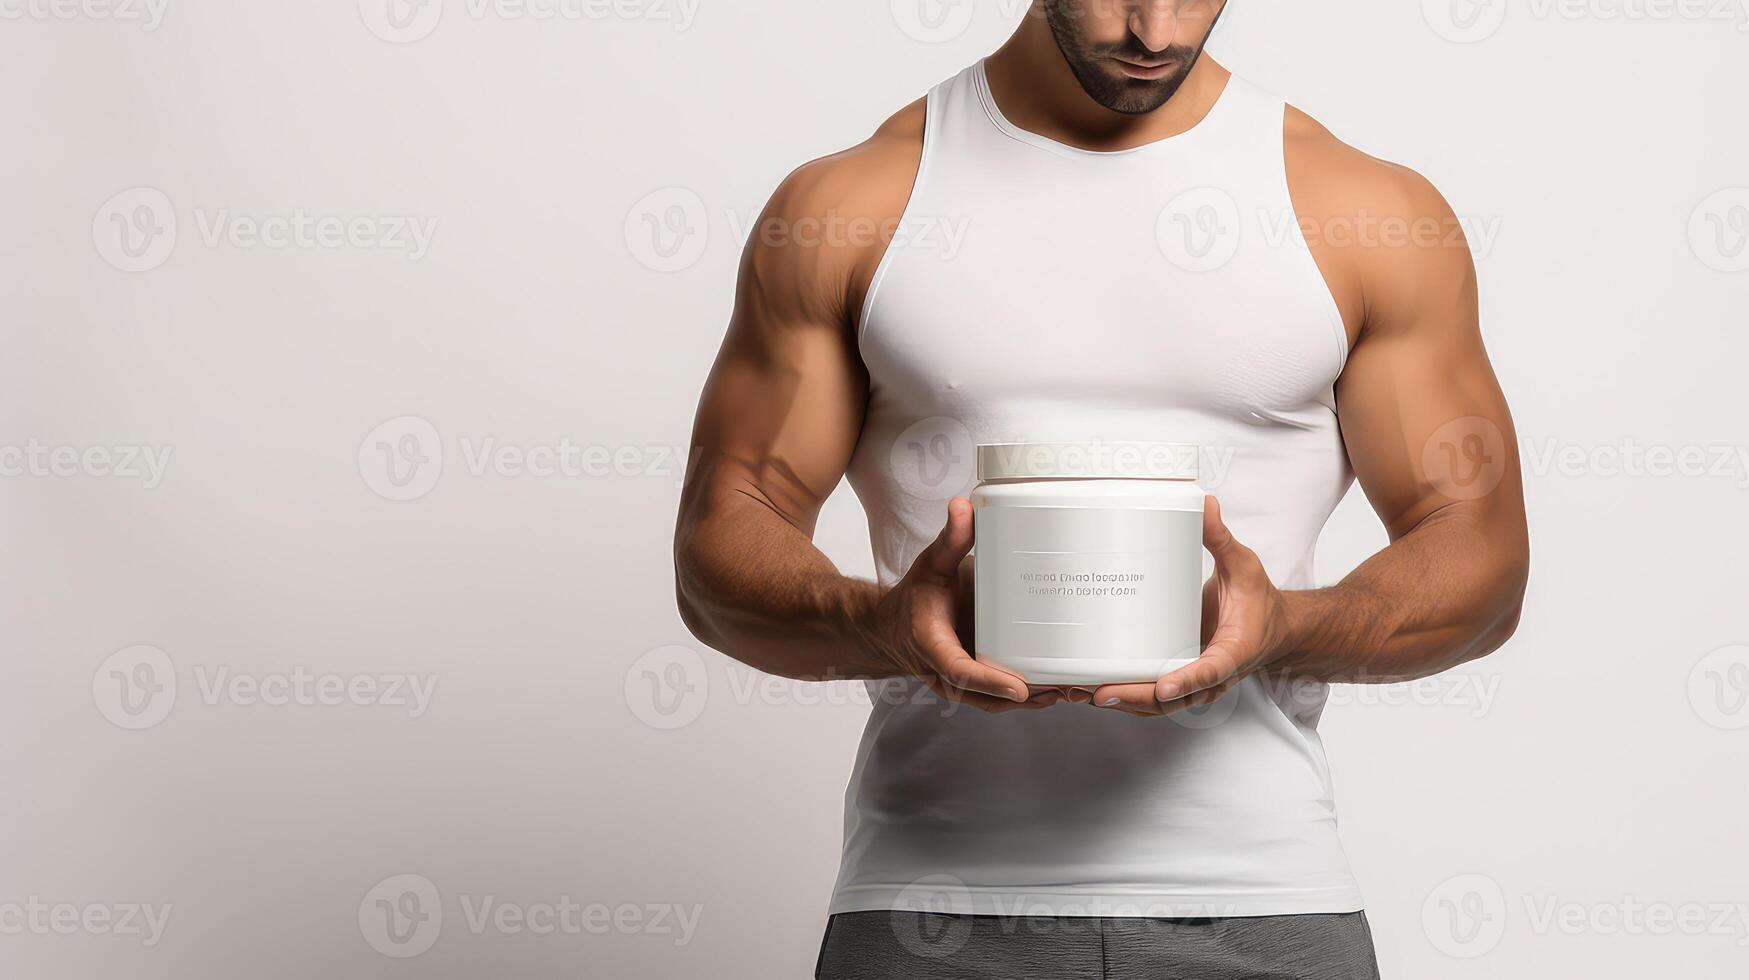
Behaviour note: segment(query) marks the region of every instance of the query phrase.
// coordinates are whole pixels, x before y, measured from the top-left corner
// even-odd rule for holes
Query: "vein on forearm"
[[[1524,563],[1514,545],[1494,542],[1487,520],[1459,501],[1435,511],[1332,588],[1286,594],[1292,649],[1275,664],[1275,669],[1334,682],[1393,683],[1433,675],[1475,659],[1497,648],[1516,620],[1524,583]]]

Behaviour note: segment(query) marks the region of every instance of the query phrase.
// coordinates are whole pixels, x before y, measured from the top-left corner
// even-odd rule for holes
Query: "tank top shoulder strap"
[[[986,137],[990,131],[988,117],[983,107],[985,97],[982,93],[982,61],[976,62],[934,86],[929,92],[926,101],[925,146],[956,145]]]

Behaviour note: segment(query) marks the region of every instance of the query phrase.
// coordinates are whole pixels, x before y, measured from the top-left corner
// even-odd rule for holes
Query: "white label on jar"
[[[1187,511],[1130,509],[988,506],[977,513],[976,602],[978,653],[1005,659],[1171,659],[1196,657],[1200,645],[1201,514]]]

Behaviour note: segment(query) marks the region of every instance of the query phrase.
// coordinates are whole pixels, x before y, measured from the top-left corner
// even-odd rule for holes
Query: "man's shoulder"
[[[771,214],[794,219],[831,219],[884,222],[899,217],[909,197],[921,159],[926,105],[921,98],[889,117],[864,142],[799,166],[785,179],[772,198]]]
[[[1411,168],[1374,157],[1343,142],[1310,116],[1289,106],[1285,127],[1286,155],[1290,191],[1299,225],[1334,291],[1355,338],[1364,324],[1417,322],[1416,311],[1474,291],[1475,269],[1465,230],[1445,199],[1429,180]]]
[[[1454,296],[1474,287],[1474,266],[1464,229],[1449,204],[1429,180],[1411,168],[1375,157],[1342,141],[1312,117],[1290,105],[1284,126],[1288,182],[1297,221],[1342,310],[1352,340],[1358,340],[1367,324],[1414,319],[1410,314],[1432,296]]]
[[[788,175],[774,192],[749,239],[743,262],[742,286],[759,290],[767,303],[782,307],[797,304],[796,320],[810,322],[838,321],[852,326],[871,278],[906,206],[921,157],[924,105],[921,100],[895,114],[861,144],[805,164]]]
[[[1368,218],[1416,220],[1448,218],[1452,212],[1445,199],[1427,178],[1409,167],[1375,157],[1343,141],[1312,116],[1291,105],[1286,110],[1284,134],[1290,181],[1301,216],[1312,220]]]

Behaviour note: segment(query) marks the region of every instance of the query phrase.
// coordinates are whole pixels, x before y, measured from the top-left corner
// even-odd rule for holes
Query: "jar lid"
[[[1199,446],[1194,444],[1101,441],[1086,443],[1016,443],[979,445],[975,456],[978,481],[1044,479],[1118,479],[1195,481],[1198,477]]]

